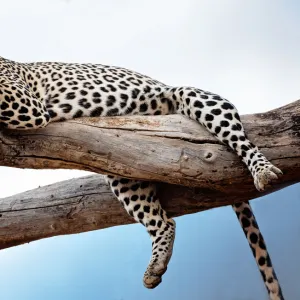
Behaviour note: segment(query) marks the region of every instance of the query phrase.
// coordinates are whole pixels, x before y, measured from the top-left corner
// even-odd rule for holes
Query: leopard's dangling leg
[[[150,262],[144,275],[144,285],[148,288],[155,288],[161,281],[161,276],[165,273],[167,266],[172,254],[175,235],[175,221],[167,217],[165,212],[162,208],[156,194],[155,184],[145,181],[132,180],[113,176],[107,176],[107,180],[113,192],[129,214],[131,216],[138,222],[145,226],[149,234],[152,241],[152,254]]]
[[[194,88],[182,87],[177,88],[172,88],[165,92],[165,96],[175,101],[177,112],[187,116],[198,122],[202,125],[219,140],[229,146],[242,160],[247,166],[253,177],[255,185],[258,191],[263,191],[267,185],[277,178],[283,173],[268,161],[266,157],[260,152],[256,146],[249,141],[246,135],[237,110],[229,101],[223,98],[218,95]]]
[[[250,205],[247,201],[247,203],[236,203],[233,208],[238,218],[252,251],[257,264],[261,273],[264,282],[271,300],[284,300],[283,294],[274,269],[263,237],[258,226],[254,215]]]

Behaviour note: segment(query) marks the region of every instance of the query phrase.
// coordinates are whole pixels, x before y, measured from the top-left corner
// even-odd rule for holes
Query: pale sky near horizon
[[[266,111],[286,104],[300,98],[299,84],[300,80],[300,1],[256,0],[200,0],[170,1],[113,0],[107,1],[83,0],[12,0],[8,1],[0,0],[0,25],[1,47],[0,56],[19,61],[55,61],[100,63],[123,66],[151,76],[170,85],[189,85],[217,93],[232,101],[242,114]],[[0,252],[0,264],[9,272],[7,276],[0,275],[5,300],[41,299],[42,287],[49,292],[49,299],[82,299],[88,293],[90,299],[96,299],[101,293],[101,286],[105,292],[100,299],[110,300],[165,299],[172,288],[172,300],[179,300],[185,297],[191,299],[220,300],[254,300],[266,299],[261,281],[234,216],[227,208],[182,218],[178,248],[180,261],[172,258],[172,267],[164,277],[167,284],[150,293],[141,287],[141,278],[148,259],[150,245],[146,231],[139,225],[116,228],[78,235],[55,238]],[[286,206],[278,199],[275,206],[275,201],[256,201],[255,206],[262,220],[280,269],[291,300],[300,298],[300,289],[290,284],[300,276],[295,272],[294,276],[283,272],[300,266],[300,261],[296,254],[299,247],[299,205],[295,207]],[[20,170],[0,167],[1,197],[7,196],[43,185],[86,174],[80,171],[53,170],[49,171]],[[296,206],[300,196],[299,185],[280,192],[281,197],[288,199]],[[209,258],[199,262],[196,257],[188,253],[188,235],[193,234],[194,248]],[[112,241],[116,243],[114,251],[119,247],[126,249],[126,255],[116,254],[115,263],[109,256],[113,249],[99,246]],[[228,264],[234,262],[219,249],[227,250],[236,256],[245,257],[245,266]],[[283,247],[278,240],[274,224],[278,218],[282,223],[280,229],[286,243],[290,243],[291,247]],[[186,272],[202,282],[184,280],[185,287],[180,287],[181,278]],[[13,277],[26,278],[29,271],[30,275],[20,291]],[[120,280],[125,295],[107,288],[110,284],[118,286]],[[240,288],[235,290],[234,284],[229,275],[237,267],[235,280],[240,282]],[[202,267],[196,271],[193,267],[193,260]],[[198,225],[200,234],[188,228]],[[95,267],[104,264],[105,268],[98,273]],[[288,266],[288,256],[293,257],[293,266]],[[221,228],[212,222],[224,222]],[[281,212],[286,212],[286,216],[275,216]],[[82,248],[76,250],[72,249],[72,244]],[[228,235],[227,244],[221,238]],[[110,270],[105,258],[112,264]],[[76,298],[72,292],[72,288],[77,291]],[[127,267],[126,272],[117,266]],[[39,277],[45,279],[46,283],[39,281]],[[288,236],[293,231],[295,238]],[[81,288],[80,281],[86,282]],[[128,288],[123,287],[128,281]],[[242,296],[241,290],[246,291]]]

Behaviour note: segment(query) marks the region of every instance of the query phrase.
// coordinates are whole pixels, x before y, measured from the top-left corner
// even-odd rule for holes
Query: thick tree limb
[[[224,145],[218,141],[209,133],[197,123],[178,114],[168,116],[151,116],[88,118],[50,124],[45,129],[26,131],[7,131],[1,135],[0,146],[0,166],[7,166],[21,168],[52,168],[78,169],[102,173],[109,173],[118,174],[126,177],[162,181],[182,185],[221,189],[233,182],[235,187],[239,184],[243,184],[246,177],[248,182],[252,181],[245,168],[237,157]],[[289,173],[282,179],[286,182],[300,179],[291,174],[299,170],[300,146],[300,100],[291,104],[264,114],[247,115],[242,118],[244,125],[249,137],[275,165]]]
[[[89,170],[94,172],[119,174],[126,177],[169,182],[161,185],[160,197],[170,216],[177,216],[219,206],[231,204],[237,201],[244,201],[263,195],[255,190],[250,174],[236,156],[196,123],[181,116],[164,116],[160,117],[126,117],[76,120],[53,124],[44,129],[24,132],[6,131],[0,134],[0,165],[23,168],[61,168]],[[101,176],[95,175],[38,189],[0,200],[0,249],[42,238],[56,235],[74,233],[130,223],[129,218],[101,180]],[[300,181],[300,100],[268,113],[244,116],[242,120],[249,137],[275,165],[282,169],[284,176],[268,192],[281,188]]]

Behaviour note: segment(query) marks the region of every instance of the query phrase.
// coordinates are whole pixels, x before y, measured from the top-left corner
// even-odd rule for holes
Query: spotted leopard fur
[[[248,140],[236,109],[229,101],[215,94],[200,89],[189,87],[171,87],[144,75],[122,68],[96,64],[76,64],[45,62],[31,63],[20,63],[0,58],[0,125],[10,129],[34,129],[44,127],[50,122],[59,121],[86,116],[96,117],[126,115],[161,115],[177,113],[187,116],[204,126],[217,138],[229,146],[244,162],[253,176],[256,188],[261,192],[274,179],[281,174],[280,170],[271,164],[259,150]],[[153,288],[158,285],[171,257],[175,235],[175,222],[167,216],[166,212],[161,208],[155,189],[155,184],[150,182],[121,178],[114,176],[108,176],[107,180],[113,192],[130,215],[137,221],[145,226],[152,240],[152,256],[144,277],[144,285],[149,288]],[[270,260],[265,243],[257,225],[249,203],[241,203],[233,206],[250,245],[268,291],[271,300],[283,300],[280,286]]]

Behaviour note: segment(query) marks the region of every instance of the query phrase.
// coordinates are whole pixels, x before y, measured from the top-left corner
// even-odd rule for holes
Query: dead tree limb
[[[230,183],[241,184],[252,181],[246,169],[237,157],[225,146],[195,122],[179,115],[167,116],[144,116],[92,118],[78,119],[65,122],[53,123],[43,129],[26,131],[4,131],[0,137],[0,166],[5,166],[21,168],[55,169],[60,168],[85,170],[103,174],[107,173],[118,174],[126,177],[160,181],[187,186],[193,186],[227,190]],[[297,179],[291,173],[299,172],[300,143],[300,100],[293,103],[267,113],[243,116],[242,120],[249,137],[273,163],[288,173],[283,180],[288,181]]]
[[[21,168],[56,168],[79,169],[102,173],[118,174],[125,177],[168,182],[160,184],[159,194],[163,205],[171,216],[177,216],[255,198],[262,195],[255,190],[250,174],[236,156],[196,123],[181,116],[163,116],[159,117],[126,117],[76,120],[51,124],[47,128],[33,131],[5,131],[0,133],[0,165]],[[0,200],[0,249],[51,236],[81,232],[123,224],[132,222],[104,184],[101,176],[97,175],[55,184]],[[267,113],[243,116],[242,120],[249,137],[275,165],[282,169],[284,176],[267,193],[271,192],[300,181],[300,100]]]

